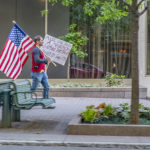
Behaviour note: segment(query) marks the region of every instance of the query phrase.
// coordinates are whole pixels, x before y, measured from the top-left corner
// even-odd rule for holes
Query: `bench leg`
[[[10,90],[9,89],[5,89],[3,92],[3,99],[4,97],[3,101],[2,116],[2,122],[1,127],[11,127],[11,103],[10,94]]]
[[[14,122],[19,122],[20,120],[20,110],[16,110],[12,108],[11,111],[11,120]]]

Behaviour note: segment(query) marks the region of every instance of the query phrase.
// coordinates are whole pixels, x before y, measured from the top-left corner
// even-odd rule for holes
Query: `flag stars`
[[[14,28],[11,33],[10,32],[9,39],[18,47],[19,46],[22,40],[25,36],[21,31],[20,33],[20,30],[14,26],[13,28]]]

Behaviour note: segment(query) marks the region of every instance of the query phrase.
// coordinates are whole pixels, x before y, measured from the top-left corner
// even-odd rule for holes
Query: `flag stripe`
[[[5,74],[7,71],[8,67],[9,67],[12,60],[11,61],[11,57],[8,57],[8,60],[3,70]],[[14,45],[10,53],[10,56],[12,56],[12,54],[14,51],[15,46]]]
[[[17,79],[15,78],[19,78],[17,77],[21,74],[22,70],[22,67],[20,65],[19,68],[17,72],[16,72],[12,78]]]
[[[17,49],[17,47],[14,47],[13,53],[12,54],[10,58],[10,60],[5,72],[3,73],[7,73],[9,69],[10,68],[13,61],[16,56],[17,52],[16,48]]]
[[[25,48],[25,50],[27,53],[35,47],[35,43],[30,43],[30,45],[27,45],[29,46]]]
[[[14,68],[14,66],[16,62],[19,58],[17,55],[17,51],[16,50],[13,61],[11,63],[11,65],[10,65],[8,70],[6,74],[9,75],[9,74]]]
[[[11,41],[8,39],[7,40],[3,49],[2,54],[1,52],[0,58],[3,59],[3,56],[4,58],[6,51],[5,53],[5,49],[7,49]]]
[[[24,59],[24,61],[22,61],[22,67],[23,67],[29,56],[27,55]]]
[[[15,77],[18,73],[19,71],[20,73],[21,68],[22,68],[20,63],[19,59],[18,59],[15,65],[15,66],[14,70],[10,73],[10,77],[12,78],[16,78]]]
[[[3,63],[3,61],[6,59],[4,59],[6,56],[6,52],[7,54],[8,49],[10,46],[11,41],[7,40],[7,43],[6,43],[4,48],[1,54],[0,61],[1,59],[0,69],[2,67]]]
[[[18,56],[18,60],[17,58],[14,64],[13,62],[13,67],[11,69],[8,73],[8,76],[12,78],[15,73],[16,75],[17,70],[18,71],[20,65],[21,67],[20,61]]]
[[[11,44],[10,43],[9,48],[7,52],[7,56],[6,54],[3,60],[1,69],[4,71],[4,68],[7,62],[8,58],[10,54],[9,53],[13,48],[13,44]]]

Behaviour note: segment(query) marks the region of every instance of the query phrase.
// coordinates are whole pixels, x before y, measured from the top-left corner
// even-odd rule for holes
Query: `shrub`
[[[59,37],[60,39],[70,43],[73,45],[71,50],[70,52],[71,54],[75,54],[80,57],[83,58],[88,55],[87,53],[82,51],[83,45],[84,47],[87,43],[88,39],[86,36],[82,36],[84,35],[80,32],[76,31],[77,24],[71,24],[69,28],[69,33],[66,34],[66,35]]]
[[[105,81],[107,86],[110,87],[115,86],[119,86],[123,84],[123,79],[126,77],[123,75],[109,74],[108,73],[105,77]]]
[[[92,106],[87,106],[85,111],[80,114],[82,118],[82,120],[83,118],[85,122],[89,122],[92,123],[97,117],[100,112],[99,112],[97,108],[96,110],[94,105],[90,105]]]
[[[84,111],[80,114],[82,122],[85,123],[128,123],[130,119],[130,108],[131,108],[128,103],[124,103],[119,105],[119,107],[114,107],[109,104],[109,105],[104,104],[106,103],[102,103],[96,107],[93,105],[87,106],[85,111]],[[139,104],[139,108],[140,112],[141,123],[144,124],[144,122],[148,124],[149,123],[150,125],[150,108],[145,106],[141,104]]]

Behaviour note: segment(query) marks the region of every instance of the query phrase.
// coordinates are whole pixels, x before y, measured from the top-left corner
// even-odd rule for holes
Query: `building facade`
[[[47,28],[47,34],[57,37],[64,35],[68,32],[68,28],[70,24],[74,23],[78,24],[78,30],[88,37],[88,44],[82,49],[89,55],[82,59],[75,56],[71,56],[71,61],[66,62],[65,66],[58,65],[55,67],[51,64],[48,70],[48,75],[50,79],[55,78],[68,78],[67,68],[68,70],[68,62],[71,65],[72,69],[70,73],[70,78],[103,78],[103,73],[115,73],[119,75],[124,75],[128,78],[131,78],[131,56],[132,46],[130,24],[130,16],[122,19],[116,22],[107,22],[103,25],[100,25],[94,22],[94,18],[91,19],[83,15],[81,6],[78,4],[73,8],[68,8],[64,7],[60,4],[53,7],[48,6],[49,12],[47,18],[41,16],[41,11],[46,8],[46,0],[0,0],[0,18],[1,22],[0,27],[0,52],[1,52],[7,38],[12,27],[12,20],[15,20],[27,34],[31,36],[32,38],[36,35],[42,35],[44,38],[45,32],[45,28]],[[139,69],[140,85],[148,88],[148,96],[150,96],[150,33],[150,9],[140,18],[139,41]],[[29,58],[23,69],[22,75],[18,78],[30,78],[31,64],[31,51],[29,54]],[[0,78],[6,78],[4,74],[0,71]]]
[[[20,27],[30,36],[33,38],[37,35],[42,35],[44,38],[45,32],[45,18],[41,16],[41,11],[45,9],[45,0],[0,0],[0,21],[1,19],[0,28],[0,52],[1,52],[3,48],[10,31],[13,25],[11,20],[15,20]],[[69,20],[69,13],[68,8],[63,7],[62,5],[58,5],[52,8],[51,9],[49,5],[48,24],[48,34],[49,34],[56,37],[66,34],[68,32]],[[48,72],[49,78],[67,78],[67,64],[66,62],[65,66],[57,65],[56,69],[53,65],[49,66]],[[19,78],[30,78],[31,64],[31,53],[30,51],[28,60],[23,69],[23,71]],[[0,78],[6,78],[5,73],[4,75],[1,71],[0,74]]]

